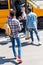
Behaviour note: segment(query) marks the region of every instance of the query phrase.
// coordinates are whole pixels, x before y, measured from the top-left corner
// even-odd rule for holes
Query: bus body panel
[[[9,16],[10,8],[10,0],[0,0],[0,28],[5,30],[5,33],[8,35],[10,35],[11,31],[10,32],[10,27],[9,27],[7,23],[6,25],[7,19],[8,14]],[[6,2],[7,2],[7,3],[6,4]]]
[[[33,8],[33,10],[37,15],[37,17],[41,17],[42,16],[43,18],[43,9],[37,8]]]
[[[27,4],[28,3],[32,6],[33,10],[33,13],[34,11],[37,15],[37,17],[39,17],[43,16],[43,6],[38,7],[34,4],[30,1],[32,0],[27,0]]]
[[[7,21],[7,17],[9,13],[9,10],[1,10],[0,13],[0,28],[4,27],[3,26]]]

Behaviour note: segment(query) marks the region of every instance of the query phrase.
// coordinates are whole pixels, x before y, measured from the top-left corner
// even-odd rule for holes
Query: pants
[[[26,21],[23,21],[23,32],[26,33]]]
[[[21,58],[21,45],[20,38],[19,37],[15,38],[11,37],[12,47],[15,58],[17,56],[15,46],[15,39],[17,41],[18,49],[18,58]]]
[[[33,31],[34,31],[37,37],[37,40],[40,41],[39,35],[37,29],[31,29],[29,30],[30,32],[32,43],[34,40],[33,35]]]

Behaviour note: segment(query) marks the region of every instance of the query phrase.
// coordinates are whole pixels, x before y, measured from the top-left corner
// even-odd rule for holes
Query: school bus
[[[38,28],[43,28],[43,0],[25,0],[30,6],[31,4],[31,6],[33,10],[33,13],[34,11],[37,15],[38,21]]]
[[[6,34],[9,35],[10,35],[10,29],[7,23],[6,24],[7,20],[7,16],[9,15],[10,9],[10,0],[0,0],[0,29],[4,29]]]
[[[10,10],[11,0],[0,0],[0,29],[4,29],[6,34],[9,35],[10,35],[11,31],[10,33],[10,28],[6,22],[7,22],[7,17],[9,14]],[[25,2],[32,6],[33,10],[33,13],[34,11],[37,15],[38,19],[38,27],[39,29],[41,25],[43,28],[43,0],[25,0]],[[14,0],[13,0],[11,1],[16,1]],[[12,4],[13,4],[13,3],[12,2]]]

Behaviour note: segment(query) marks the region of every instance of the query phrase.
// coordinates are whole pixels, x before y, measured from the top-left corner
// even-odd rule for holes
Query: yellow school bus
[[[7,17],[9,15],[9,12],[10,12],[10,4],[11,4],[11,0],[0,0],[0,29],[4,29],[5,30],[5,32],[7,35],[10,35],[10,29],[9,27],[8,24],[5,23],[7,22]],[[43,0],[25,0],[28,4],[31,5],[33,9],[33,12],[35,12],[37,14],[37,17],[38,17],[38,27],[42,26],[43,27]],[[13,1],[13,0],[12,1]],[[15,1],[15,0],[14,0]]]
[[[26,0],[29,5],[31,5],[32,9],[33,7],[33,13],[34,11],[37,15],[38,21],[38,28],[42,27],[43,29],[43,0]]]
[[[6,25],[7,19],[8,14],[9,16],[10,6],[10,0],[0,0],[0,29],[4,29],[6,34],[9,35],[10,35],[10,29],[8,25],[7,23]]]

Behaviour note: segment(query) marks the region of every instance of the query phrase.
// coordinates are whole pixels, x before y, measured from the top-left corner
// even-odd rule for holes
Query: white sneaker
[[[34,44],[34,41],[32,41],[31,44]]]
[[[38,43],[39,44],[41,44],[40,40]]]
[[[41,44],[41,42],[39,41],[37,46],[40,46]]]

